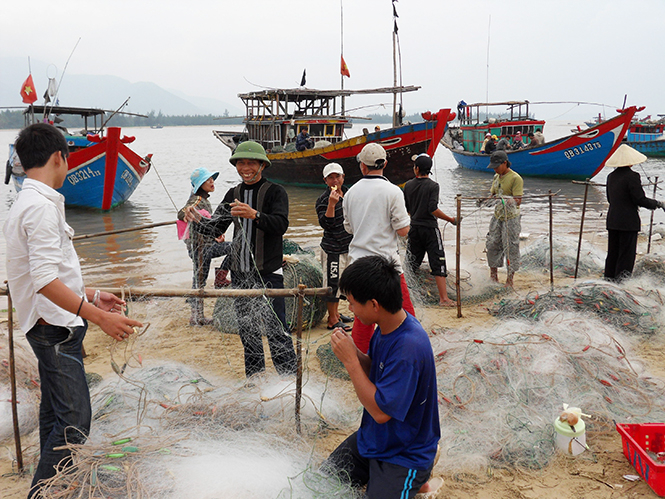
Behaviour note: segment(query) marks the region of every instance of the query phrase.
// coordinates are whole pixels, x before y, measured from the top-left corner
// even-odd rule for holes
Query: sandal
[[[354,321],[354,318],[348,316],[342,315],[344,314],[339,314],[340,321],[344,323],[350,323]]]
[[[337,323],[332,326],[328,325],[326,329],[331,330],[338,328],[340,328],[347,332],[348,332],[352,331],[352,327],[345,324],[340,320]]]

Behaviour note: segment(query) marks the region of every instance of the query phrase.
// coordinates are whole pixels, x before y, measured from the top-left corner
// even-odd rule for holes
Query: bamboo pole
[[[581,248],[583,232],[584,221],[587,201],[589,184],[589,180],[587,177],[585,184],[585,190],[583,204],[581,219],[578,246],[574,276],[574,279],[577,279],[578,273]]]
[[[297,297],[299,293],[298,288],[290,289],[274,289],[270,288],[248,289],[204,289],[174,288],[160,288],[124,287],[120,288],[116,287],[100,287],[99,290],[115,294],[119,296],[123,293],[127,296],[144,296],[146,295],[160,297],[196,297],[207,298],[224,296],[225,297],[258,297],[262,296],[271,297]],[[303,291],[304,296],[323,296],[332,292],[331,288],[308,288]],[[7,294],[6,289],[0,291],[0,295]]]
[[[96,233],[86,234],[78,236],[73,237],[72,240],[80,240],[97,237],[141,230],[174,224],[178,221],[174,221],[162,222],[144,225],[131,228],[121,229]]]
[[[301,418],[300,409],[302,394],[302,378],[303,374],[302,357],[302,340],[303,320],[304,294],[306,286],[302,284],[298,284],[297,313],[296,347],[297,372],[296,379],[295,408],[295,412],[296,430],[299,435],[301,434]]]
[[[650,221],[649,229],[648,240],[647,254],[651,253],[650,252],[652,236],[653,223],[654,215],[655,210],[651,210]],[[655,179],[653,191],[653,198],[655,199],[657,191],[658,177],[656,175]]]
[[[459,318],[463,317],[461,307],[461,295],[460,276],[461,254],[460,248],[461,244],[461,202],[462,198],[461,194],[457,194],[456,231],[456,295],[457,317]]]
[[[21,444],[19,423],[17,406],[18,402],[17,399],[16,378],[15,359],[13,335],[13,306],[11,297],[7,286],[8,316],[8,330],[9,362],[11,393],[11,403],[16,457],[18,470],[20,473],[23,469],[23,460]]]
[[[550,280],[551,290],[553,290],[554,286],[553,261],[553,209],[552,192],[553,191],[549,190],[549,238],[550,260],[549,264],[550,272]]]

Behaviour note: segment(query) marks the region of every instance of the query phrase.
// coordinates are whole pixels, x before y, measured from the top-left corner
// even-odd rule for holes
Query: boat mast
[[[397,32],[398,34],[397,19],[398,15],[394,4],[396,0],[392,0],[393,14],[393,22],[394,26],[392,38],[393,46],[393,73],[394,71],[393,87],[397,87]],[[393,91],[393,101],[392,124],[393,128],[397,127],[402,118],[398,119],[397,112],[397,92]]]
[[[489,15],[488,30],[487,55],[486,56],[486,102],[489,103],[489,67],[490,45],[490,38],[491,18],[491,14]],[[489,106],[486,106],[486,120],[489,121]]]
[[[341,18],[340,23],[340,31],[341,29],[340,38],[340,52],[341,54],[340,63],[343,59],[343,0],[340,0],[340,14]],[[344,117],[345,113],[345,98],[342,94],[341,99],[341,116]],[[345,89],[344,88],[344,75],[340,69],[341,90]]]

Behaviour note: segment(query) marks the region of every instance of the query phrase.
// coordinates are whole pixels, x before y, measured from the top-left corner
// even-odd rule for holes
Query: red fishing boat
[[[394,183],[401,184],[414,177],[411,158],[414,154],[425,153],[433,156],[445,131],[447,123],[455,117],[455,113],[446,108],[434,113],[422,113],[423,122],[403,123],[390,128],[371,132],[365,129],[361,135],[349,138],[345,137],[344,130],[352,118],[344,114],[341,99],[352,95],[379,93],[399,93],[417,90],[418,86],[360,90],[316,90],[304,88],[288,89],[273,89],[239,95],[246,108],[245,129],[242,133],[226,131],[213,131],[214,135],[232,150],[242,141],[253,140],[263,145],[271,162],[271,167],[264,172],[264,176],[279,183],[294,185],[313,185],[320,186],[323,167],[330,162],[337,162],[343,167],[347,183],[353,183],[362,177],[355,157],[367,143],[376,142],[387,150],[387,167],[384,174]],[[306,126],[315,147],[298,152],[295,146],[296,137]]]

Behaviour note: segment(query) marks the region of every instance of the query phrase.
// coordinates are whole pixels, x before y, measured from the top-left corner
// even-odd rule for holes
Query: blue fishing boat
[[[625,138],[625,142],[630,146],[646,155],[648,157],[665,157],[665,118],[662,118],[658,121],[651,121],[648,116],[646,119],[633,122],[630,126]]]
[[[104,116],[106,111],[100,109],[44,106],[31,106],[24,112],[26,125],[44,120],[59,128],[64,134],[69,146],[68,172],[63,185],[58,191],[65,196],[65,205],[104,210],[109,210],[125,202],[136,189],[144,176],[150,170],[152,153],[142,158],[127,146],[135,140],[135,137],[121,136],[121,129],[117,127],[108,127],[104,129]],[[25,174],[11,144],[5,178],[5,184],[12,180],[17,191],[21,190]],[[78,115],[84,119],[84,129],[77,133],[70,133],[63,125],[64,117],[68,115]],[[44,118],[38,119],[36,114],[41,114]]]
[[[619,146],[627,131],[633,117],[639,109],[633,106],[619,111],[617,116],[592,127],[565,137],[534,146],[527,141],[524,148],[513,150],[506,150],[513,170],[523,176],[581,180],[594,177],[603,167],[608,159]],[[472,110],[461,109],[459,114],[462,118],[459,127],[450,127],[442,140],[443,145],[450,149],[457,163],[465,168],[493,173],[488,167],[490,155],[479,152],[484,138],[487,133],[505,138],[513,143],[517,134],[526,136],[529,132],[542,131],[546,122],[528,118],[528,100],[492,104],[485,103],[468,105]],[[510,119],[495,118],[479,121],[480,107],[506,105],[510,111]]]

